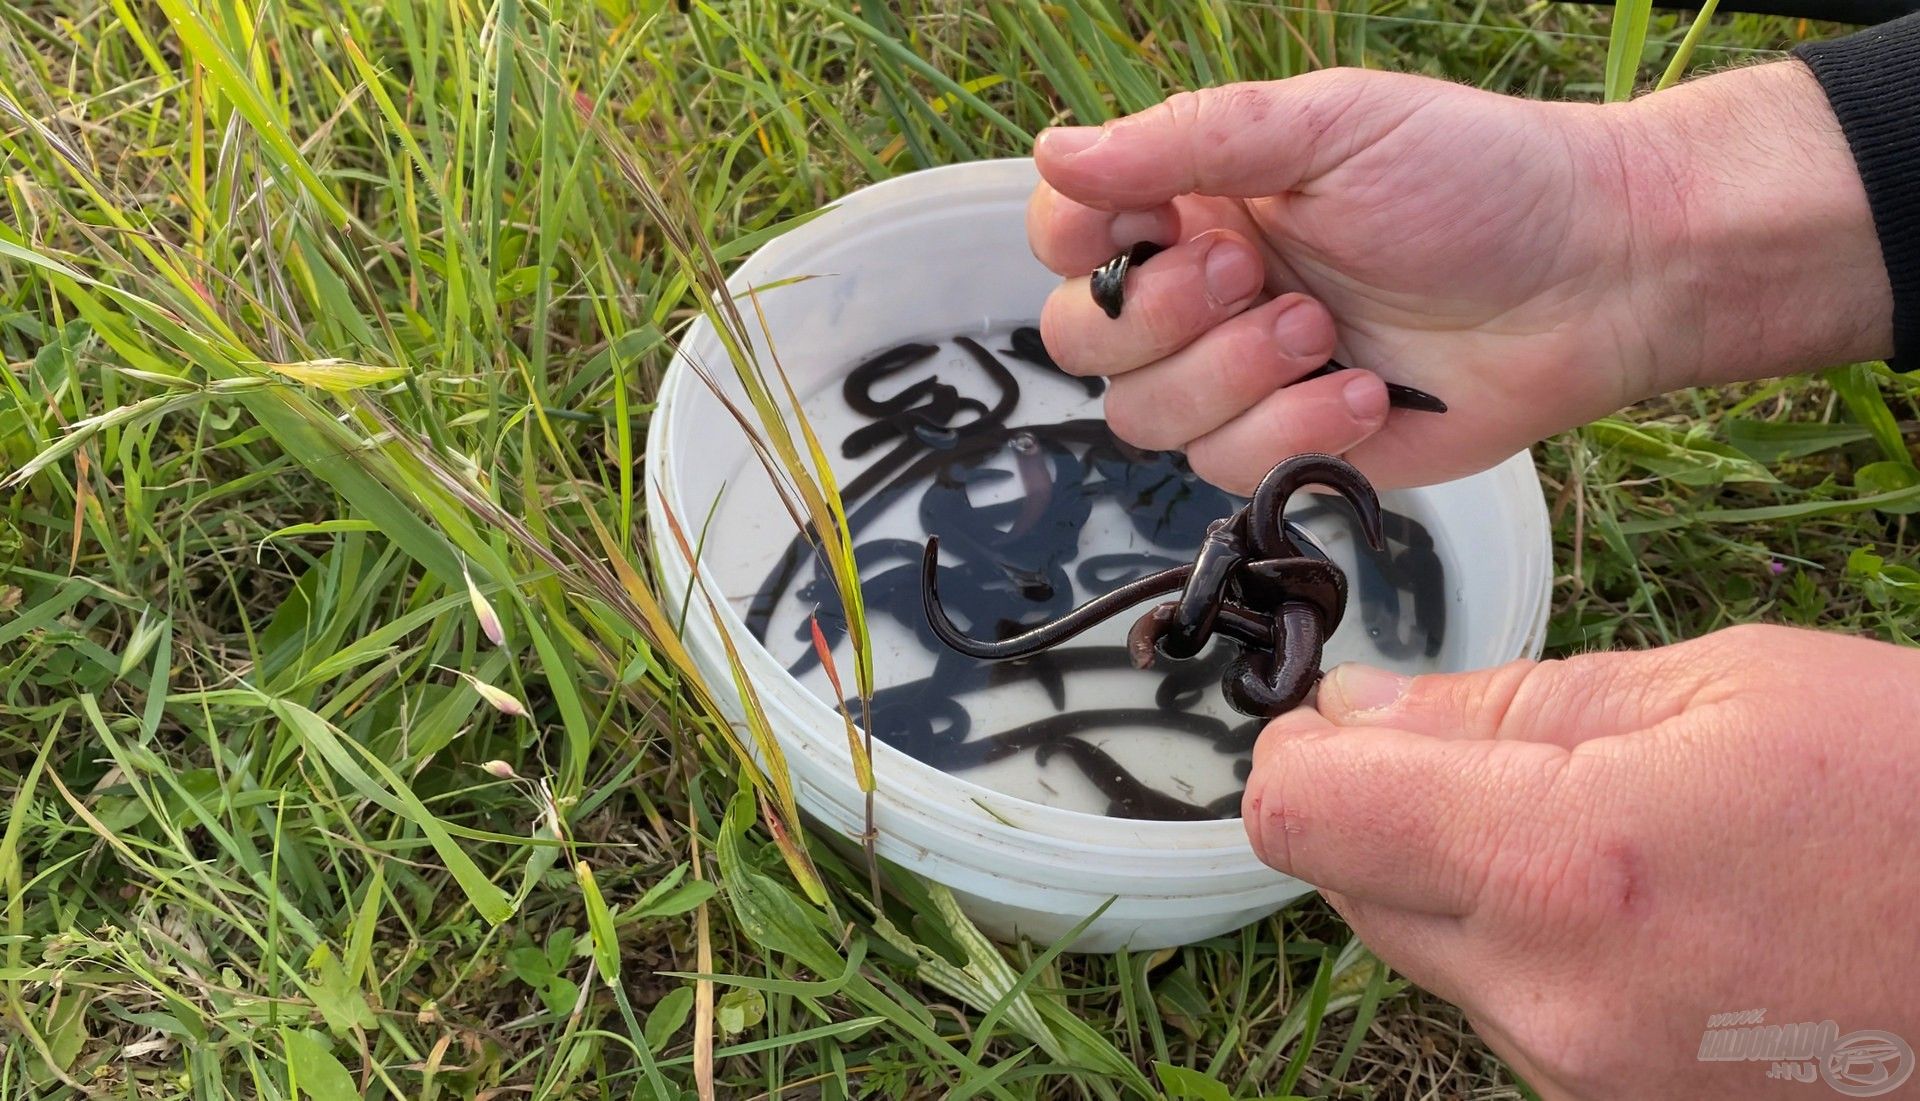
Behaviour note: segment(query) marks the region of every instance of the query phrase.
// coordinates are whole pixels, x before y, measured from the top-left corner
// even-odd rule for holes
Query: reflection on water
[[[1181,820],[1236,816],[1258,722],[1227,709],[1217,686],[1234,647],[1218,643],[1194,660],[1135,670],[1122,643],[1129,617],[1104,625],[1067,646],[1015,663],[983,663],[945,649],[926,625],[919,590],[920,551],[929,532],[941,538],[940,593],[951,617],[975,638],[1003,638],[1053,618],[1093,595],[1192,558],[1209,524],[1243,503],[1195,477],[1177,453],[1140,451],[1115,438],[1099,416],[1100,380],[1066,377],[1047,360],[1035,329],[1023,327],[889,348],[853,367],[837,393],[815,394],[807,409],[824,437],[839,427],[843,465],[860,471],[842,483],[876,658],[874,737],[933,766],[1025,799],[1125,817]],[[1412,672],[1433,668],[1442,648],[1450,593],[1440,558],[1425,527],[1412,516],[1388,510],[1384,551],[1368,549],[1347,509],[1315,501],[1289,515],[1348,573],[1354,606],[1327,648],[1326,663],[1355,658]],[[773,564],[746,614],[747,625],[793,673],[826,698],[832,698],[812,640],[812,617],[842,663],[847,629],[830,573],[802,539],[795,539]]]

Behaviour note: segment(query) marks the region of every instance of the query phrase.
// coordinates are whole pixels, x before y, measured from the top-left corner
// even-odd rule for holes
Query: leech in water
[[[1077,738],[1065,738],[1036,747],[1036,763],[1044,767],[1054,752],[1063,752],[1074,759],[1084,773],[1109,799],[1108,814],[1115,817],[1142,818],[1165,821],[1204,821],[1220,817],[1215,811],[1148,788],[1103,750]]]
[[[1089,288],[1094,301],[1110,319],[1117,319],[1122,315],[1125,299],[1125,280],[1129,271],[1164,250],[1164,246],[1148,241],[1140,241],[1118,254],[1095,270],[1090,277]],[[1448,405],[1439,397],[1413,387],[1388,381],[1386,385],[1391,407],[1414,411],[1444,413],[1448,411]],[[1318,378],[1350,368],[1330,359],[1326,364],[1302,376],[1296,383]]]
[[[1216,583],[1190,579],[1210,522],[1233,513],[1243,503],[1197,478],[1177,453],[1143,451],[1118,440],[1099,417],[1016,424],[1025,387],[1075,386],[1096,397],[1104,382],[1060,373],[1034,326],[1013,328],[996,355],[985,336],[909,343],[866,358],[845,379],[840,394],[863,421],[842,441],[842,454],[863,464],[842,489],[868,621],[906,632],[905,647],[928,656],[917,679],[882,685],[870,701],[874,738],[935,768],[957,773],[1022,756],[1038,769],[1041,757],[1072,766],[1099,792],[1109,814],[1174,819],[1235,816],[1260,719],[1230,723],[1200,710],[1224,679],[1244,706],[1264,707],[1293,694],[1318,671],[1317,643],[1337,625],[1344,592],[1314,542],[1286,522],[1263,532],[1283,554],[1266,557],[1251,548],[1252,527],[1225,532],[1213,560],[1241,559],[1210,622],[1211,640],[1193,660],[1162,660],[1158,630],[1183,630],[1173,648],[1191,647]],[[1444,571],[1424,528],[1409,517],[1383,512],[1388,550],[1368,551],[1363,520],[1355,526],[1357,617],[1384,654],[1436,654],[1445,618]],[[880,525],[904,510],[927,532],[943,536],[938,577],[946,610],[979,640],[1015,640],[1072,612],[1075,595],[1123,588],[1111,609],[1154,600],[1148,626],[1136,625],[1134,647],[1110,643],[1053,648],[1015,660],[983,662],[944,647],[924,611],[924,545],[917,539],[875,537]],[[810,637],[814,621],[832,648],[844,645],[846,625],[833,573],[804,534],[773,565],[745,615],[750,631],[766,643],[775,620],[793,627],[790,673],[804,676],[821,664]],[[1236,789],[1209,801],[1182,798],[1183,781],[1128,756],[1140,738],[1190,740],[1224,765],[1217,780]],[[973,702],[989,692],[1025,692],[1055,713],[1009,726],[979,721]],[[1100,686],[1144,662],[1153,665],[1153,690],[1136,706],[1116,706]],[[1102,548],[1081,545],[1094,506],[1119,514],[1119,542]],[[1283,587],[1276,614],[1256,613],[1247,592]],[[1349,510],[1315,504],[1292,517],[1336,524]],[[1260,659],[1275,649],[1302,656],[1291,664]],[[1181,604],[1196,610],[1183,625]]]
[[[1311,483],[1334,488],[1353,508],[1369,547],[1382,547],[1381,509],[1371,486],[1352,465],[1332,455],[1306,454],[1284,459],[1265,476],[1248,505],[1210,526],[1193,563],[1146,576],[1092,600],[1061,617],[1011,637],[988,641],[969,637],[953,624],[939,598],[938,537],[930,537],[922,561],[922,596],[928,623],[937,637],[955,651],[980,660],[1015,660],[1035,656],[1152,597],[1179,592],[1178,599],[1161,603],[1139,617],[1129,635],[1129,651],[1143,668],[1161,657],[1179,662],[1196,656],[1218,633],[1239,646],[1241,653],[1228,668],[1221,684],[1230,704],[1244,713],[1271,718],[1297,706],[1319,681],[1322,646],[1345,610],[1346,576],[1321,555],[1304,552],[1305,533],[1285,520],[1288,498]]]
[[[1058,373],[1065,378],[1070,378],[1079,383],[1088,397],[1099,397],[1106,388],[1106,379],[1096,376],[1073,376],[1066,373],[1054,360],[1046,349],[1039,328],[1031,326],[1023,326],[1014,330],[1010,337],[1010,346],[1007,350],[1008,354],[1032,364]]]

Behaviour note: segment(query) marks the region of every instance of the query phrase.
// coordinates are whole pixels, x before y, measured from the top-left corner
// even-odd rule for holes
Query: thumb
[[[1605,750],[1585,743],[1648,728],[1739,694],[1756,659],[1778,646],[1750,633],[1723,632],[1678,645],[1640,652],[1597,653],[1549,662],[1520,661],[1478,672],[1407,677],[1353,664],[1334,668],[1320,685],[1317,710],[1299,709],[1269,725],[1257,745],[1242,813],[1250,840],[1265,862],[1313,884],[1359,900],[1427,914],[1459,916],[1475,911],[1486,898],[1528,897],[1549,889],[1624,883],[1623,895],[1633,894],[1634,856],[1619,843],[1601,840],[1596,831],[1616,825],[1622,797],[1635,788],[1622,774],[1643,765],[1632,740]],[[1532,881],[1554,868],[1554,885]]]
[[[1416,77],[1358,70],[1326,70],[1279,81],[1236,84],[1178,93],[1148,110],[1095,127],[1055,127],[1042,133],[1034,146],[1037,167],[1053,189],[1087,206],[1110,210],[1148,210],[1186,193],[1250,199],[1295,190],[1392,131],[1448,85]]]
[[[1653,726],[1714,698],[1716,685],[1727,685],[1730,673],[1717,658],[1723,647],[1695,642],[1645,651],[1592,653],[1554,661],[1517,661],[1486,670],[1412,677],[1353,663],[1339,665],[1324,676],[1317,698],[1318,713],[1338,726],[1385,726],[1433,737],[1538,741],[1568,747]]]
[[[1339,728],[1307,710],[1275,721],[1261,736],[1241,810],[1251,845],[1264,862],[1285,873],[1358,902],[1419,914],[1459,918],[1477,911],[1486,897],[1508,899],[1540,888],[1524,881],[1546,869],[1577,869],[1591,847],[1594,825],[1607,817],[1594,811],[1623,762],[1619,758],[1574,752],[1539,742],[1442,739],[1390,728]]]

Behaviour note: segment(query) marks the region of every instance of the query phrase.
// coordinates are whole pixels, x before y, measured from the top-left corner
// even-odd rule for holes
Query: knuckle
[[[1302,89],[1305,93],[1289,106],[1296,122],[1309,141],[1315,141],[1327,134],[1338,120],[1350,107],[1362,88],[1367,77],[1366,71],[1348,67],[1336,67],[1309,74],[1302,82]]]
[[[1211,387],[1221,393],[1231,395],[1240,407],[1234,411],[1239,412],[1280,387],[1286,356],[1274,344],[1270,333],[1257,324],[1253,326],[1236,325],[1227,339],[1209,353],[1206,359],[1208,369],[1213,376]]]
[[[1201,122],[1206,112],[1207,98],[1218,93],[1218,89],[1201,91],[1185,90],[1173,93],[1148,113],[1156,117],[1153,121],[1163,124],[1174,133],[1188,133]]]
[[[1519,659],[1477,673],[1443,674],[1415,677],[1403,702],[1403,707],[1445,715],[1460,716],[1464,727],[1471,733],[1484,733],[1498,729],[1504,718],[1510,700],[1537,663],[1527,659]]]
[[[1738,652],[1776,647],[1790,643],[1799,632],[1794,629],[1774,624],[1746,623],[1728,627],[1703,637],[1700,641],[1716,652]]]
[[[1269,465],[1280,457],[1314,449],[1305,445],[1301,412],[1292,395],[1284,395],[1277,400],[1256,405],[1251,411],[1248,418],[1259,425],[1262,456],[1267,457]]]
[[[1491,737],[1529,725],[1543,716],[1568,714],[1592,693],[1595,679],[1588,675],[1593,661],[1605,660],[1609,655],[1577,655],[1570,658],[1539,660],[1518,659],[1479,675],[1469,674],[1446,685],[1458,694],[1453,703],[1477,733]]]
[[[1786,681],[1803,681],[1820,676],[1807,667],[1768,659],[1776,655],[1805,651],[1808,640],[1803,631],[1771,624],[1740,624],[1661,650],[1669,681],[1691,681],[1697,685],[1694,700],[1736,695],[1745,690],[1758,688],[1773,694],[1786,686]]]
[[[1597,664],[1608,660],[1612,654],[1586,654],[1531,663],[1520,673],[1503,710],[1503,718],[1527,716],[1546,716],[1577,713],[1599,688],[1600,679],[1592,675]]]
[[[1270,83],[1236,83],[1194,92],[1193,117],[1193,131],[1198,138],[1216,146],[1234,138],[1246,128],[1264,123],[1274,107]]]

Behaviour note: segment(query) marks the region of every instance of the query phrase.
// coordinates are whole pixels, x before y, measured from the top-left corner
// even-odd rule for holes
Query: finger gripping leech
[[[943,644],[982,660],[1003,661],[1032,657],[1150,598],[1178,593],[1139,616],[1128,634],[1127,650],[1135,665],[1144,668],[1159,659],[1182,661],[1197,657],[1216,636],[1239,648],[1239,656],[1227,667],[1221,689],[1234,708],[1257,717],[1274,717],[1298,706],[1319,681],[1322,646],[1343,616],[1347,592],[1346,576],[1321,553],[1304,531],[1288,523],[1284,514],[1290,497],[1307,484],[1330,486],[1354,509],[1368,545],[1378,550],[1383,544],[1380,506],[1375,491],[1358,470],[1336,456],[1311,453],[1284,459],[1266,475],[1247,506],[1211,524],[1194,562],[1151,574],[1095,598],[1059,618],[998,642],[985,642],[965,636],[946,615],[938,596],[938,539],[930,537],[922,561],[922,598],[930,626]]]
[[[1128,273],[1162,251],[1165,247],[1150,241],[1140,241],[1121,252],[1092,272],[1088,285],[1092,299],[1110,319],[1118,319],[1123,312],[1125,300],[1125,283]],[[1386,385],[1390,407],[1432,413],[1445,413],[1449,406],[1439,397],[1413,387],[1389,381]],[[1349,369],[1337,361],[1330,360],[1320,367],[1295,380],[1295,384]]]
[[[1124,306],[1125,281],[1130,269],[1141,265],[1164,250],[1164,246],[1150,241],[1140,241],[1118,254],[1093,272],[1090,277],[1089,288],[1092,297],[1110,319],[1119,319]]]

